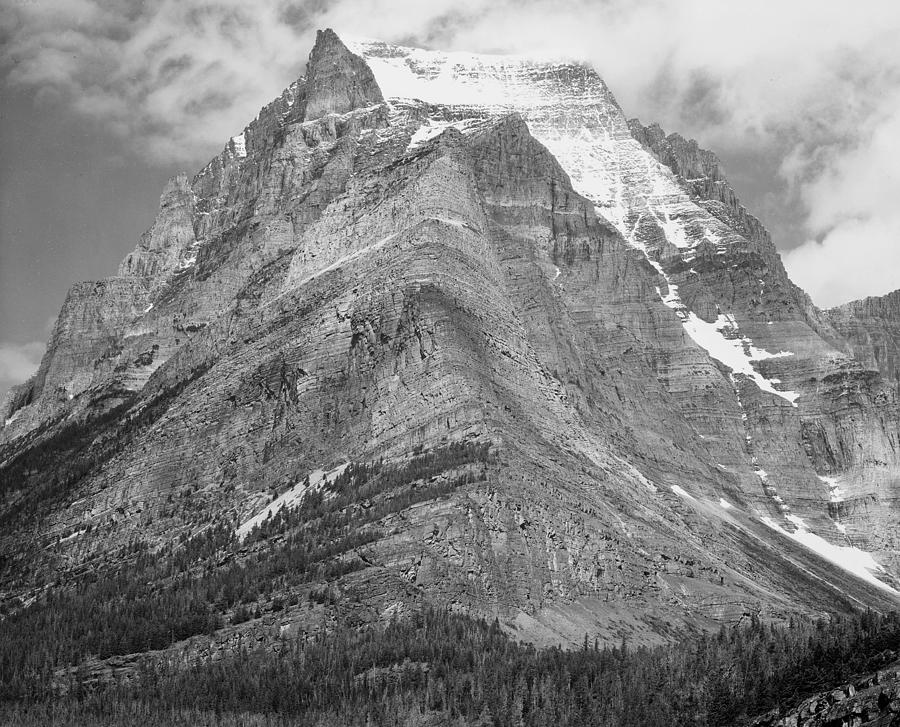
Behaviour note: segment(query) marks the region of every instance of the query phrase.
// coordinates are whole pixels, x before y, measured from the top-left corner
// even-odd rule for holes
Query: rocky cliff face
[[[338,472],[344,464],[404,463],[454,445],[489,448],[490,456],[448,468],[412,486],[441,492],[390,510],[377,497],[354,506],[367,543],[351,552],[364,566],[338,582],[370,616],[428,599],[490,615],[537,642],[579,641],[587,631],[606,641],[652,642],[756,613],[769,617],[858,607],[891,608],[898,603],[898,392],[877,355],[865,353],[833,314],[822,315],[788,279],[768,235],[739,203],[710,155],[690,143],[628,122],[599,76],[584,66],[414,50],[373,42],[344,43],[328,30],[318,36],[306,77],[293,84],[194,178],[178,177],[164,190],[158,218],[113,279],[72,288],[37,376],[6,400],[2,431],[4,596],[24,599],[40,590],[45,572],[76,575],[107,562],[117,548],[138,538],[152,549],[220,523],[243,534],[273,499],[296,501],[312,472]],[[888,331],[895,315],[869,312],[865,330]],[[272,633],[311,617],[290,611]]]
[[[634,138],[658,160],[670,169],[692,195],[705,209],[748,239],[760,242],[769,241],[768,231],[740,202],[737,195],[720,169],[720,162],[713,152],[700,148],[695,140],[688,140],[676,133],[666,135],[658,124],[642,125],[638,119],[629,119],[628,124]]]
[[[868,298],[842,305],[827,312],[832,324],[847,340],[852,348],[855,357],[864,362],[869,367],[879,371],[886,381],[896,383],[900,377],[900,317],[900,290],[884,296]]]
[[[360,57],[346,52],[345,47],[331,29],[317,33],[317,41],[309,60],[309,75],[306,81],[307,96],[304,116],[305,120],[316,120],[329,113],[340,114],[384,101],[380,89],[370,69]]]

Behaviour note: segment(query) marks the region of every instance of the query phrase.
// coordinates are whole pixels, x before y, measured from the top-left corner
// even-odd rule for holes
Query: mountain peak
[[[259,644],[345,617],[373,619],[430,601],[497,618],[519,638],[573,643],[589,632],[603,642],[655,643],[760,614],[767,619],[897,605],[900,391],[883,375],[898,365],[893,306],[871,307],[848,338],[810,306],[788,279],[771,241],[748,222],[712,156],[691,141],[628,121],[598,73],[581,63],[423,50],[346,39],[324,29],[310,55],[307,74],[271,103],[192,180],[182,176],[165,190],[157,218],[115,278],[72,287],[39,373],[0,409],[0,559],[16,572],[17,604],[64,591],[84,573],[114,573],[120,550],[169,555],[172,542],[204,538],[188,568],[211,577],[198,591],[204,609],[232,622],[227,633],[188,630],[210,654],[251,637]],[[226,562],[234,584],[222,590],[217,573]],[[148,574],[155,593],[179,585]],[[256,602],[267,621],[234,610]]]
[[[351,52],[332,29],[317,31],[316,42],[310,54],[307,69],[307,94],[305,120],[315,120],[329,113],[342,113],[383,101],[383,96],[368,65],[358,56]]]

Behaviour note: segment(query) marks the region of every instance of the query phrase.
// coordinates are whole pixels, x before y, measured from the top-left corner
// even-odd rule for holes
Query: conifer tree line
[[[777,705],[788,706],[811,694],[881,667],[900,656],[900,615],[865,613],[824,620],[798,619],[777,627],[756,621],[672,646],[632,649],[626,646],[600,649],[587,638],[581,649],[538,648],[511,640],[497,624],[441,610],[423,610],[380,626],[355,629],[344,626],[310,640],[286,642],[279,651],[243,652],[230,658],[200,663],[187,669],[150,662],[131,683],[96,688],[74,683],[67,697],[9,701],[0,704],[0,718],[27,727],[40,724],[125,725],[322,725],[473,725],[502,727],[592,725],[648,727],[678,725],[737,725]]]
[[[7,602],[0,609],[0,724],[33,725],[217,725],[450,725],[727,725],[900,657],[900,616],[866,613],[818,621],[799,619],[780,627],[754,622],[678,645],[653,649],[599,648],[588,635],[578,650],[538,649],[511,639],[498,625],[436,609],[412,612],[393,622],[359,629],[342,624],[308,639],[285,640],[276,651],[257,650],[188,666],[167,665],[150,653],[196,635],[208,634],[295,606],[300,600],[340,607],[339,578],[367,565],[359,558],[366,545],[383,537],[382,519],[418,503],[448,496],[459,488],[487,480],[498,458],[486,442],[460,442],[421,452],[402,462],[355,462],[292,507],[285,507],[238,540],[234,522],[219,520],[192,537],[185,535],[159,549],[137,539],[118,550],[111,565],[52,583],[30,604]],[[97,682],[89,665],[115,655],[137,655],[142,669],[123,683]]]
[[[323,489],[308,494],[297,507],[283,509],[253,529],[242,541],[236,537],[234,523],[216,522],[194,537],[184,537],[160,550],[151,550],[145,542],[134,541],[116,553],[115,565],[99,572],[89,571],[75,581],[53,585],[31,604],[21,607],[6,603],[0,611],[0,690],[11,696],[28,697],[43,693],[59,668],[76,665],[86,660],[157,650],[197,634],[211,634],[228,623],[239,624],[297,602],[299,592],[320,603],[330,598],[322,586],[365,566],[354,552],[383,536],[377,521],[420,502],[446,496],[459,487],[483,479],[493,457],[488,444],[462,441],[419,454],[402,463],[353,463]]]

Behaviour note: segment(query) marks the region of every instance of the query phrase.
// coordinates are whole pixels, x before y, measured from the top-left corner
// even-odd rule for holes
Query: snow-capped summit
[[[260,111],[195,177],[178,176],[165,188],[157,218],[113,278],[71,288],[36,376],[14,391],[0,410],[1,560],[16,572],[10,599],[65,592],[84,573],[114,573],[122,553],[161,558],[142,586],[157,594],[191,581],[170,574],[240,572],[227,585],[285,607],[210,636],[223,602],[213,587],[191,591],[215,619],[186,624],[193,654],[238,648],[336,619],[380,618],[404,605],[438,603],[498,619],[521,638],[578,644],[589,631],[605,643],[653,643],[759,615],[771,619],[867,606],[887,611],[898,604],[900,483],[897,299],[872,300],[824,314],[789,280],[767,232],[740,204],[712,155],[677,135],[629,121],[595,69],[571,60],[444,53],[360,40],[344,42],[331,30],[317,35],[306,74]],[[173,543],[191,542],[191,558],[169,563]],[[318,598],[323,580],[331,592],[354,598]]]

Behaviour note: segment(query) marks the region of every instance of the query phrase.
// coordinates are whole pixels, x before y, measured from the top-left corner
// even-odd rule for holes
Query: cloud
[[[895,50],[900,31],[900,5],[893,0],[860,0],[852,5],[805,0],[782,3],[723,3],[716,0],[608,0],[604,2],[535,0],[526,4],[499,0],[488,3],[438,4],[434,13],[444,21],[420,17],[410,8],[410,25],[404,30],[438,47],[507,52],[558,51],[589,60],[604,78],[627,113],[693,137],[726,158],[757,159],[753,169],[737,176],[753,177],[745,202],[753,210],[766,211],[775,242],[784,250],[787,269],[821,306],[900,288],[900,215],[894,212],[900,192],[896,170],[900,169],[900,57]],[[330,11],[335,24],[366,33],[367,15],[355,15],[347,2]],[[387,2],[369,2],[381,35],[392,35]]]
[[[160,162],[196,163],[205,160],[287,84],[301,73],[313,37],[311,28],[293,26],[280,3],[271,1],[249,4],[232,0],[214,3],[170,0],[143,3],[135,0],[46,0],[15,4],[0,18],[0,38],[6,42],[0,59],[6,80],[11,86],[61,94],[72,111],[106,126],[114,135],[134,143],[134,152]]]
[[[884,175],[898,161],[897,148],[878,135],[896,116],[900,60],[895,48],[900,29],[900,4],[892,0],[856,0],[853,4],[800,0],[784,3],[723,3],[719,0],[421,0],[262,0],[255,2],[188,0],[44,0],[13,5],[0,19],[1,63],[6,82],[49,98],[61,97],[72,112],[95,119],[148,159],[189,165],[201,164],[301,72],[317,27],[434,47],[490,52],[564,52],[590,61],[603,76],[627,113],[694,137],[726,158],[744,159],[756,152],[761,160],[750,188],[749,207],[771,209],[775,242],[783,249],[800,248],[786,257],[796,275],[805,277],[796,260],[815,270],[838,269],[852,249],[884,251],[900,233],[900,221],[890,211],[897,180]],[[807,283],[820,304],[834,300],[819,279]],[[865,277],[853,290],[868,291]],[[883,284],[900,287],[895,277]]]
[[[899,288],[898,273],[900,269],[900,241],[897,234],[900,229],[900,215],[893,214],[883,217],[845,221],[828,233],[821,242],[811,240],[783,255],[785,265],[792,279],[806,291],[820,307],[829,307],[872,295],[881,295]]]
[[[818,168],[803,186],[802,194],[807,210],[807,227],[816,237],[785,254],[785,265],[794,280],[808,291],[815,301],[823,306],[833,306],[856,298],[887,293],[900,287],[900,210],[896,202],[900,197],[900,90],[883,100],[880,108],[881,114],[870,117],[850,147],[838,150],[826,150],[808,162]]]
[[[46,347],[44,343],[34,342],[19,344],[8,342],[0,342],[0,401],[9,387],[26,381],[36,370]]]

